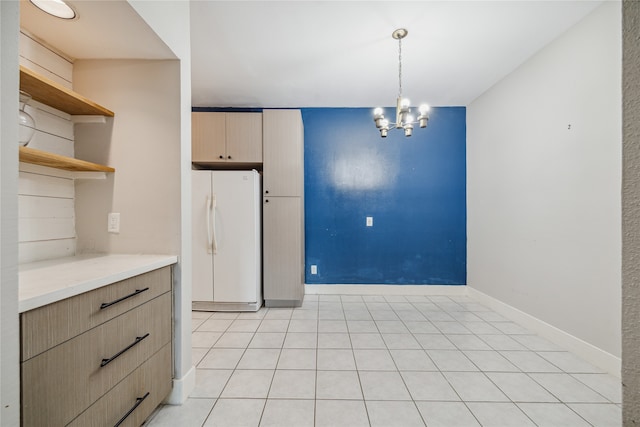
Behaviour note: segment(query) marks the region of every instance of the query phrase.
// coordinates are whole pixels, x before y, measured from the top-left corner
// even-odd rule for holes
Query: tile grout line
[[[417,412],[424,425],[427,426],[426,420],[425,420],[423,415],[418,406],[411,391],[407,385],[404,377],[401,372],[397,363],[386,342],[383,337],[383,342],[384,342],[393,361],[397,371],[398,372],[403,384],[406,389]],[[404,320],[398,316],[397,312],[392,308],[393,311],[400,320],[402,324],[409,332],[411,337],[415,340],[420,344],[415,338],[407,326]],[[433,362],[424,349],[422,351],[424,352],[426,357]],[[413,308],[413,305],[410,301],[409,303]]]
[[[236,371],[251,342],[261,324],[264,319],[264,315],[260,320],[259,324],[248,343],[243,349],[243,351],[235,365],[231,370],[231,373],[229,377],[225,382],[225,385],[221,388],[220,395],[216,398],[214,403],[208,415],[205,419],[203,426],[211,415],[212,415],[215,408],[223,397],[222,398],[222,394]],[[240,314],[238,314],[233,320],[227,328],[214,344],[212,345],[211,349],[213,349],[215,345],[223,335],[229,331],[229,329],[234,322],[239,319]]]
[[[315,427],[317,423],[317,395],[318,373],[319,339],[320,330],[319,332],[320,326],[320,302],[318,297],[318,304],[316,310],[316,315],[317,319],[316,326],[316,360],[314,390],[313,416],[313,426]]]
[[[504,403],[510,403],[518,409],[518,411],[528,419],[535,423],[531,417],[520,407],[520,404],[534,403],[535,404],[543,404],[549,402],[517,402],[513,400],[504,392],[502,388],[489,377],[489,373],[523,374],[551,396],[559,401],[554,404],[559,404],[566,408],[590,425],[592,425],[568,404],[573,402],[566,402],[560,399],[532,377],[533,374],[546,374],[565,375],[604,399],[604,402],[598,402],[599,404],[620,406],[606,396],[595,388],[584,382],[574,375],[582,374],[582,372],[571,372],[561,368],[558,364],[540,354],[542,352],[565,353],[571,354],[573,353],[560,350],[534,350],[529,344],[525,345],[519,340],[514,338],[521,335],[532,336],[537,336],[532,333],[523,334],[513,333],[507,333],[500,329],[500,334],[480,334],[471,329],[467,328],[463,321],[465,316],[457,313],[469,313],[474,314],[480,311],[471,309],[466,305],[464,301],[457,301],[448,297],[438,298],[438,301],[434,301],[425,296],[425,300],[436,306],[438,310],[448,315],[453,319],[451,325],[458,324],[468,329],[470,333],[461,334],[453,332],[446,333],[439,327],[433,324],[425,310],[418,309],[415,305],[416,302],[408,299],[404,296],[404,301],[389,301],[382,297],[390,309],[381,311],[391,311],[395,316],[398,322],[408,331],[408,335],[417,341],[416,334],[419,332],[415,332],[408,328],[407,322],[412,322],[410,314],[402,315],[403,309],[394,304],[408,303],[412,308],[405,311],[417,311],[425,320],[414,320],[433,325],[440,333],[444,338],[450,341],[453,347],[452,351],[458,352],[473,366],[479,370],[474,373],[482,373],[484,378],[488,380],[490,384],[497,388],[508,400]],[[377,332],[370,332],[373,334],[378,335],[384,344],[384,348],[391,359],[396,370],[378,372],[395,372],[400,376],[402,383],[407,391],[423,423],[425,423],[425,420],[417,405],[418,401],[415,400],[406,383],[405,378],[401,373],[406,372],[399,369],[398,362],[392,353],[389,343],[384,338],[385,334],[403,333],[407,332],[387,332],[383,333],[379,322],[385,321],[385,314],[381,313],[381,317],[378,321],[372,314],[373,309],[369,307],[368,302],[362,298],[362,302]],[[507,357],[501,354],[506,351],[523,352],[528,352],[537,356],[553,367],[559,369],[559,372],[529,372],[511,362]],[[517,371],[494,371],[484,370],[465,353],[470,351],[474,351],[492,353],[503,358],[509,363],[514,365]],[[361,393],[369,425],[371,425],[371,420],[360,375],[360,370],[356,362],[355,354],[355,350],[352,339],[352,333],[359,333],[351,330],[346,314],[344,305],[345,303],[339,295],[333,295],[339,298],[342,317],[346,330],[346,334],[349,340],[350,350],[351,356],[357,373]],[[317,406],[318,400],[317,395],[320,342],[320,302],[320,298],[318,298],[315,310],[317,315],[315,324],[316,328],[315,355],[315,371],[314,406],[313,413],[314,427],[317,423]],[[472,402],[476,404],[476,400],[464,401],[449,381],[445,374],[451,372],[467,372],[465,371],[442,371],[440,367],[433,361],[422,343],[418,342],[420,346],[419,350],[431,361],[437,371],[447,382],[450,388],[454,391],[460,402],[464,404],[468,412],[479,422],[478,418],[467,404]],[[280,358],[285,347],[286,339],[291,332],[290,329],[295,312],[295,308],[289,317],[287,326],[278,356],[265,401],[260,417],[260,422],[262,422],[277,369]],[[494,344],[493,346],[482,338],[483,335],[496,335],[503,336],[516,342],[525,349],[519,350],[497,350],[496,346],[502,347],[504,345]],[[488,349],[472,350],[474,349],[463,350],[468,346],[449,340],[449,335],[464,335],[473,336],[489,347]],[[232,376],[238,369],[239,364],[257,333],[258,327],[252,334],[252,336],[248,343],[244,346],[242,354],[232,370],[232,373],[223,386],[220,393],[221,395]],[[196,367],[202,362],[224,335],[239,317],[236,317],[231,323],[213,343],[207,350],[205,354],[196,365]],[[205,419],[205,422],[210,417],[220,398],[220,395],[214,402]],[[212,317],[211,315],[208,319],[204,319],[192,332],[199,331],[200,326]],[[483,322],[495,327],[492,322],[482,319]],[[583,372],[586,374],[600,375],[599,373],[589,372]],[[260,325],[265,320],[266,314],[260,320]],[[337,399],[340,400],[349,400],[360,401],[359,399]],[[450,325],[441,325],[441,327],[446,327]],[[450,402],[448,399],[441,402]],[[501,323],[509,322],[507,319]],[[339,368],[334,371],[341,371]],[[279,400],[277,397],[273,400]],[[509,329],[513,331],[516,329]]]
[[[211,415],[212,415],[213,411],[217,404],[220,398],[220,395],[217,398],[215,398],[213,404],[207,414],[202,423],[201,427],[205,427],[204,426]],[[209,349],[202,358],[198,364],[204,360],[209,352],[213,349],[215,345],[222,336],[224,332],[214,342]],[[221,389],[220,394],[221,394],[224,389],[228,383],[234,371],[232,369],[232,372],[228,379],[225,381],[225,385]],[[203,323],[196,328],[196,331],[203,324],[208,320],[214,318],[212,313]],[[197,364],[195,367],[196,371],[197,376]],[[226,328],[228,329],[233,322]]]
[[[287,338],[288,330],[291,324],[291,320],[293,313],[293,309],[288,319],[287,330],[285,333],[283,341],[275,364],[267,392],[265,397],[264,402],[258,423],[258,427],[262,423],[262,419],[263,419],[266,408],[273,383],[282,352],[284,350],[284,346]],[[264,320],[266,316],[266,313],[263,319]],[[269,307],[268,313],[271,309]],[[260,325],[263,324],[261,320]],[[257,334],[257,328],[256,331]]]
[[[533,425],[537,425],[533,419],[508,396],[487,374],[487,372],[482,369],[465,354],[463,350],[456,346],[463,354],[479,371],[482,375],[508,399],[508,402],[503,403],[510,403],[523,415],[532,422]],[[475,414],[467,404],[468,401],[462,400],[465,405],[472,414],[481,425],[482,424]],[[473,336],[478,336],[474,332]],[[520,368],[514,365],[518,369],[520,370]],[[455,390],[452,384],[451,387]],[[445,378],[448,380],[445,374]],[[499,402],[493,402],[496,403],[501,403]],[[459,396],[461,399],[463,398]],[[455,343],[452,344],[456,345]]]
[[[566,407],[572,412],[574,413],[582,419],[589,425],[593,426],[593,424],[591,423],[574,410],[562,399],[530,375],[530,373],[525,372],[525,375],[546,391],[552,396],[558,400],[557,403],[561,404]],[[554,373],[542,372],[543,374],[562,375],[568,375],[573,378],[573,376],[564,371],[560,373]],[[610,402],[607,398],[607,402],[600,402],[603,403],[608,403]],[[595,403],[593,402],[580,402],[583,403]],[[522,403],[533,403],[531,402],[519,402]],[[536,402],[539,403],[547,403],[545,402]],[[575,402],[568,402],[571,403],[577,403]]]
[[[468,406],[466,401],[462,399],[457,390],[453,386],[450,382],[449,380],[440,369],[440,368],[433,360],[431,361],[435,364],[433,365],[438,369],[438,373],[442,376],[449,386],[460,400],[460,402],[464,405],[468,412],[472,415],[474,419],[478,422],[479,426],[483,426],[482,425],[481,421],[477,418],[477,415],[473,412],[469,406]],[[426,352],[428,357],[430,357],[428,353],[425,351]],[[456,345],[452,343],[454,346]],[[428,317],[427,320],[429,320]]]
[[[519,402],[515,401],[508,396],[506,392],[487,375],[487,372],[495,372],[493,371],[486,371],[482,369],[476,365],[484,375],[485,378],[493,384],[496,388],[502,392],[504,396],[508,398],[511,403],[524,415],[534,424],[536,424],[534,420],[522,409],[519,403],[541,403],[543,404],[548,402]],[[566,403],[548,390],[541,384],[540,384],[526,372],[522,371],[522,369],[517,366],[516,367],[519,371],[524,374],[550,394],[559,401],[557,403],[562,405],[570,410],[575,413]],[[542,356],[536,351],[530,349],[530,351],[536,354],[543,359],[548,362],[553,366],[559,369],[564,374],[569,374],[558,366],[552,362]],[[578,414],[576,413],[579,417],[588,423],[586,424],[592,425],[590,423]],[[460,351],[465,352],[460,348],[454,343],[458,347]],[[474,333],[474,337],[475,336],[479,335]],[[510,335],[509,333],[504,335]],[[475,364],[472,360],[470,361]],[[472,410],[469,408],[470,412]]]
[[[371,417],[369,413],[369,409],[365,395],[359,368],[357,360],[355,356],[355,349],[353,346],[353,342],[351,338],[351,334],[349,331],[349,337],[352,349],[352,352],[356,369],[356,373],[360,387],[360,389],[362,396],[362,400],[366,415],[369,426],[371,426]],[[367,304],[363,298],[363,302],[367,311],[367,312],[372,319],[377,330],[378,327],[374,320],[372,315]],[[345,317],[346,320],[346,314]]]

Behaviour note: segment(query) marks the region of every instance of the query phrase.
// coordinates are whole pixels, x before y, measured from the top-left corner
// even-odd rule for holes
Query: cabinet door
[[[264,110],[263,115],[263,122],[264,142],[263,146],[264,166],[263,190],[265,196],[301,196],[303,192],[303,128],[300,110]]]
[[[264,197],[263,210],[263,244],[264,298],[268,305],[269,300],[284,301],[301,301],[304,294],[304,288],[302,260],[303,246],[302,199],[298,197]]]
[[[262,124],[262,113],[226,113],[226,153],[228,162],[247,163],[262,163],[263,159],[262,150],[263,125]]]
[[[192,112],[192,162],[221,162],[226,161],[225,134],[225,113],[209,112]]]

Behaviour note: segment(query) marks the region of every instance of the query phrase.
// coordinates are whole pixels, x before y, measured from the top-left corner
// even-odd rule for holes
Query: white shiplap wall
[[[19,178],[19,262],[23,263],[74,255],[76,246],[75,219],[75,188],[73,179],[66,174],[54,169],[21,164]],[[28,146],[50,152],[72,157],[74,153],[74,128],[70,115],[32,100],[26,110],[35,120],[37,129]],[[20,33],[20,64],[37,72],[71,89],[72,81],[72,62],[35,40],[25,33]]]
[[[72,78],[73,64],[69,59],[47,47],[46,45],[22,30],[21,29],[19,43],[19,61],[20,65],[24,66],[72,90]]]

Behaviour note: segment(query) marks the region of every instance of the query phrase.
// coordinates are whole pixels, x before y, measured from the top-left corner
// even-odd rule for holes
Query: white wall
[[[115,117],[104,124],[76,124],[76,154],[78,158],[114,167],[116,171],[105,180],[82,180],[76,182],[76,224],[78,253],[145,253],[178,254],[180,250],[180,182],[179,67],[177,61],[121,60],[78,60],[74,65],[74,90],[115,112]],[[107,217],[110,212],[120,213],[120,234],[107,233]]]
[[[129,0],[131,5],[174,53],[180,62],[180,138],[181,200],[181,246],[180,259],[174,275],[174,313],[175,319],[174,330],[175,366],[173,390],[167,401],[173,404],[178,404],[184,402],[195,385],[195,371],[191,358],[191,287],[192,279],[191,264],[191,119],[191,56],[190,33],[190,6],[188,0],[164,1],[151,1]]]
[[[619,361],[621,344],[620,320],[621,266],[621,8],[619,2],[606,2],[590,15],[528,60],[524,64],[473,102],[467,110],[468,283],[470,287],[512,306],[604,351]]]
[[[0,189],[0,359],[0,426],[18,426],[20,413],[19,402],[20,383],[19,378],[18,276],[18,205],[17,201],[18,173],[18,128],[17,119],[19,79],[18,74],[18,43],[19,1],[0,1]]]

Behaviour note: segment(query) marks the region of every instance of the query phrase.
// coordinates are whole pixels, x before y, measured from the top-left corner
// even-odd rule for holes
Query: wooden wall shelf
[[[20,162],[34,164],[74,172],[115,172],[114,168],[107,166],[81,160],[60,155],[51,153],[36,149],[21,146],[19,149],[19,158]]]
[[[100,115],[109,117],[113,117],[114,113],[106,108],[47,78],[20,65],[20,89],[30,94],[34,100],[42,103],[72,115]]]

